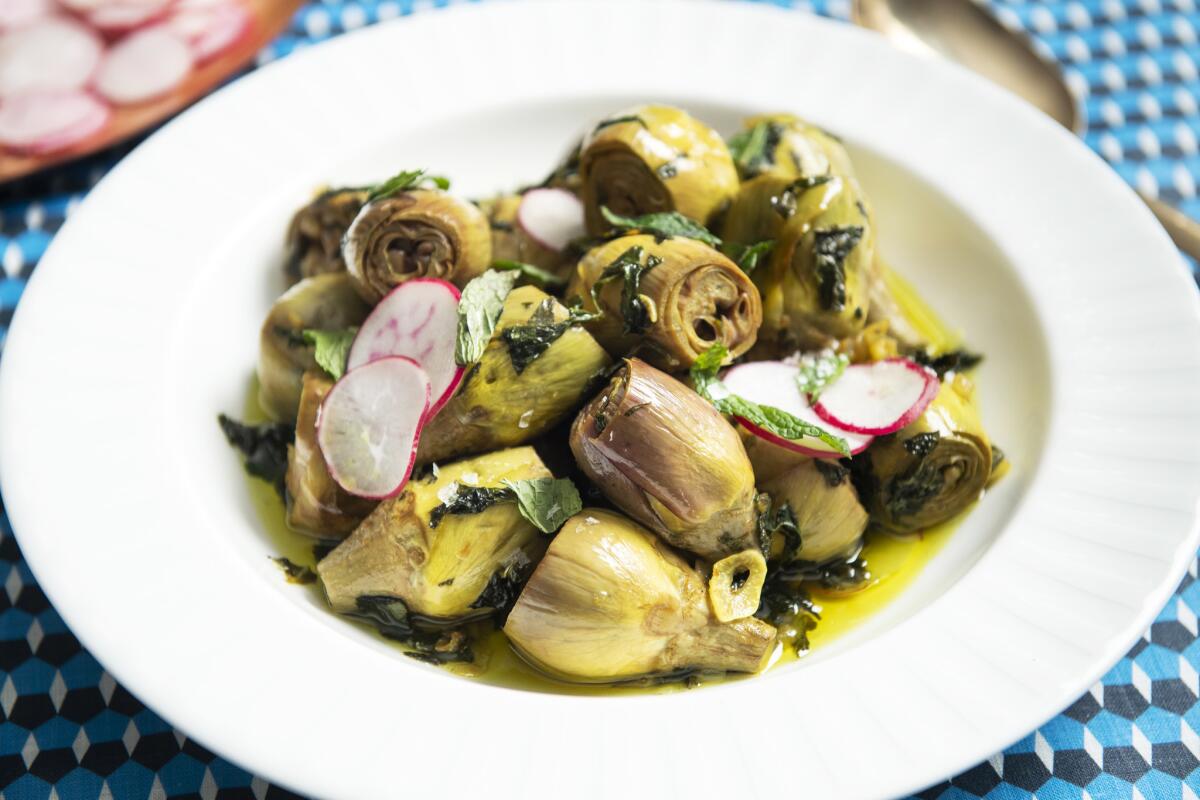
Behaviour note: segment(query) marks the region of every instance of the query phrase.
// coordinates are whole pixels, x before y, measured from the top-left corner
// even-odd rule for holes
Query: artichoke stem
[[[755,673],[764,668],[774,648],[777,632],[773,626],[755,617],[749,617],[726,623],[714,623],[704,628],[681,636],[672,643],[672,662],[679,665],[702,664],[707,669]]]

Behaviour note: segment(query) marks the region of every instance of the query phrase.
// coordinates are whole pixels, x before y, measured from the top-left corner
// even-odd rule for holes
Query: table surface
[[[21,800],[36,798],[257,798],[294,797],[190,740],[121,687],[79,643],[47,601],[22,557],[0,503],[0,797]],[[1002,753],[917,795],[923,800],[969,798],[1198,800],[1200,793],[1200,588],[1195,560],[1177,592],[1134,648],[1095,686],[1061,714]],[[1196,186],[1200,178],[1200,11],[1195,0],[992,0],[990,6],[1007,26],[1026,31],[1045,54],[1059,63],[1087,112],[1085,140],[1129,182],[1200,217]],[[132,147],[131,143],[43,175],[0,187],[0,363],[8,325],[25,284],[55,232],[96,181]],[[297,13],[290,28],[258,56],[259,65],[346,30],[412,13],[432,13],[451,2],[418,3],[411,0],[326,1],[311,3]],[[847,0],[779,1],[775,5],[846,19]]]

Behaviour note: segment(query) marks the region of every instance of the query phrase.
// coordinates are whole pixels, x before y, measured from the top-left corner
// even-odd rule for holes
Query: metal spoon
[[[1010,31],[985,9],[971,0],[854,0],[852,16],[855,23],[880,33],[901,49],[925,56],[939,55],[953,60],[1021,96],[1073,132],[1082,132],[1082,117],[1080,106],[1067,88],[1058,66],[1042,58],[1018,35]],[[1200,223],[1168,204],[1139,191],[1140,195],[1179,248],[1193,258],[1200,259]]]

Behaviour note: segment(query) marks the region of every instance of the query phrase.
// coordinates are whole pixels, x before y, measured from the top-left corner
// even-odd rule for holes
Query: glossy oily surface
[[[585,785],[588,796],[804,793],[809,796],[884,797],[915,790],[999,750],[1069,703],[1125,650],[1169,595],[1193,550],[1200,398],[1197,304],[1179,257],[1129,190],[1080,144],[1018,101],[952,67],[909,59],[866,34],[769,8],[716,3],[640,4],[637,27],[608,3],[484,6],[379,26],[296,55],[232,85],[165,127],[99,185],[56,238],[21,301],[0,375],[0,480],[23,550],[57,609],[121,682],[189,733],[259,773],[314,795],[379,796],[394,791],[396,752],[427,767],[404,776],[414,790],[438,791],[453,773],[458,793],[505,797],[561,795],[562,787]],[[315,598],[282,581],[236,462],[211,422],[218,410],[237,410],[253,366],[257,326],[279,290],[280,230],[316,184],[361,182],[394,169],[401,151],[463,181],[464,193],[492,192],[549,169],[555,148],[580,132],[580,122],[652,98],[678,103],[728,135],[742,117],[768,108],[796,111],[844,137],[877,215],[887,258],[990,359],[981,369],[984,421],[1015,467],[888,607],[802,661],[753,680],[664,696],[573,697],[498,689],[414,663],[372,636],[328,615]],[[417,71],[437,59],[440,81],[407,85],[405,107],[377,103],[392,90],[392,70],[362,70],[364,61]],[[731,69],[724,42],[756,39],[754,63]],[[695,732],[723,756],[696,769]],[[231,116],[245,122],[236,147],[218,134]],[[1024,153],[1018,164],[977,157],[988,148]],[[188,193],[145,193],[165,173]],[[582,46],[607,53],[603,71],[576,55]],[[137,367],[110,381],[113,351]],[[109,386],[81,407],[78,385]],[[294,731],[355,731],[354,735],[295,737]],[[47,494],[51,486],[71,486],[71,503]],[[79,337],[80,325],[105,330],[105,337]],[[345,124],[373,107],[370,126]],[[1031,191],[1054,175],[1055,191]]]

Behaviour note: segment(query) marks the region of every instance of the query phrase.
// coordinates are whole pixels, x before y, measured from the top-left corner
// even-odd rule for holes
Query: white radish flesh
[[[54,0],[0,0],[0,31],[9,30],[25,26],[51,15],[54,10]]]
[[[63,150],[86,139],[106,126],[110,117],[109,106],[86,92],[74,90],[62,92],[30,92],[5,100],[0,106],[0,146],[32,155],[41,155]]]
[[[419,278],[407,281],[394,289],[379,302],[360,328],[349,352],[347,369],[351,370],[388,356],[406,356],[420,365],[428,375],[431,385],[431,416],[437,412],[454,393],[462,379],[465,370],[454,361],[458,323],[457,311],[461,294],[455,286],[444,280],[429,278]]]
[[[92,77],[101,61],[104,50],[103,44],[97,35],[85,26],[66,18],[49,18],[0,35],[0,99],[7,99],[17,95],[35,91],[63,91],[83,88]]]
[[[317,425],[318,444],[332,477],[346,491],[358,496],[381,499],[397,494],[407,482],[414,464],[420,430],[429,408],[430,388],[428,376],[413,360],[402,357],[388,357],[348,371],[332,388],[320,407]]]
[[[862,453],[875,437],[838,429],[818,417],[795,381],[799,372],[796,366],[777,361],[749,362],[732,368],[726,372],[722,380],[729,391],[755,403],[777,408],[845,440],[852,455]],[[797,440],[789,440],[772,433],[739,416],[739,423],[758,436],[782,447],[814,457],[841,457],[840,453],[816,437],[807,437]]]
[[[883,435],[897,431],[915,421],[937,394],[940,384],[933,371],[905,358],[892,358],[873,363],[848,366],[839,378],[823,390],[813,408],[814,412],[827,423],[842,429],[864,434]]]
[[[581,201],[569,191],[556,188],[539,188],[525,192],[517,209],[516,220],[519,227],[540,245],[555,252],[561,251],[572,241],[585,235],[584,210]]]
[[[98,91],[109,100],[122,104],[142,102],[165,94],[180,84],[192,70],[194,60],[191,49],[183,40],[161,25],[137,31],[122,39],[110,49],[100,67],[95,84]]]

